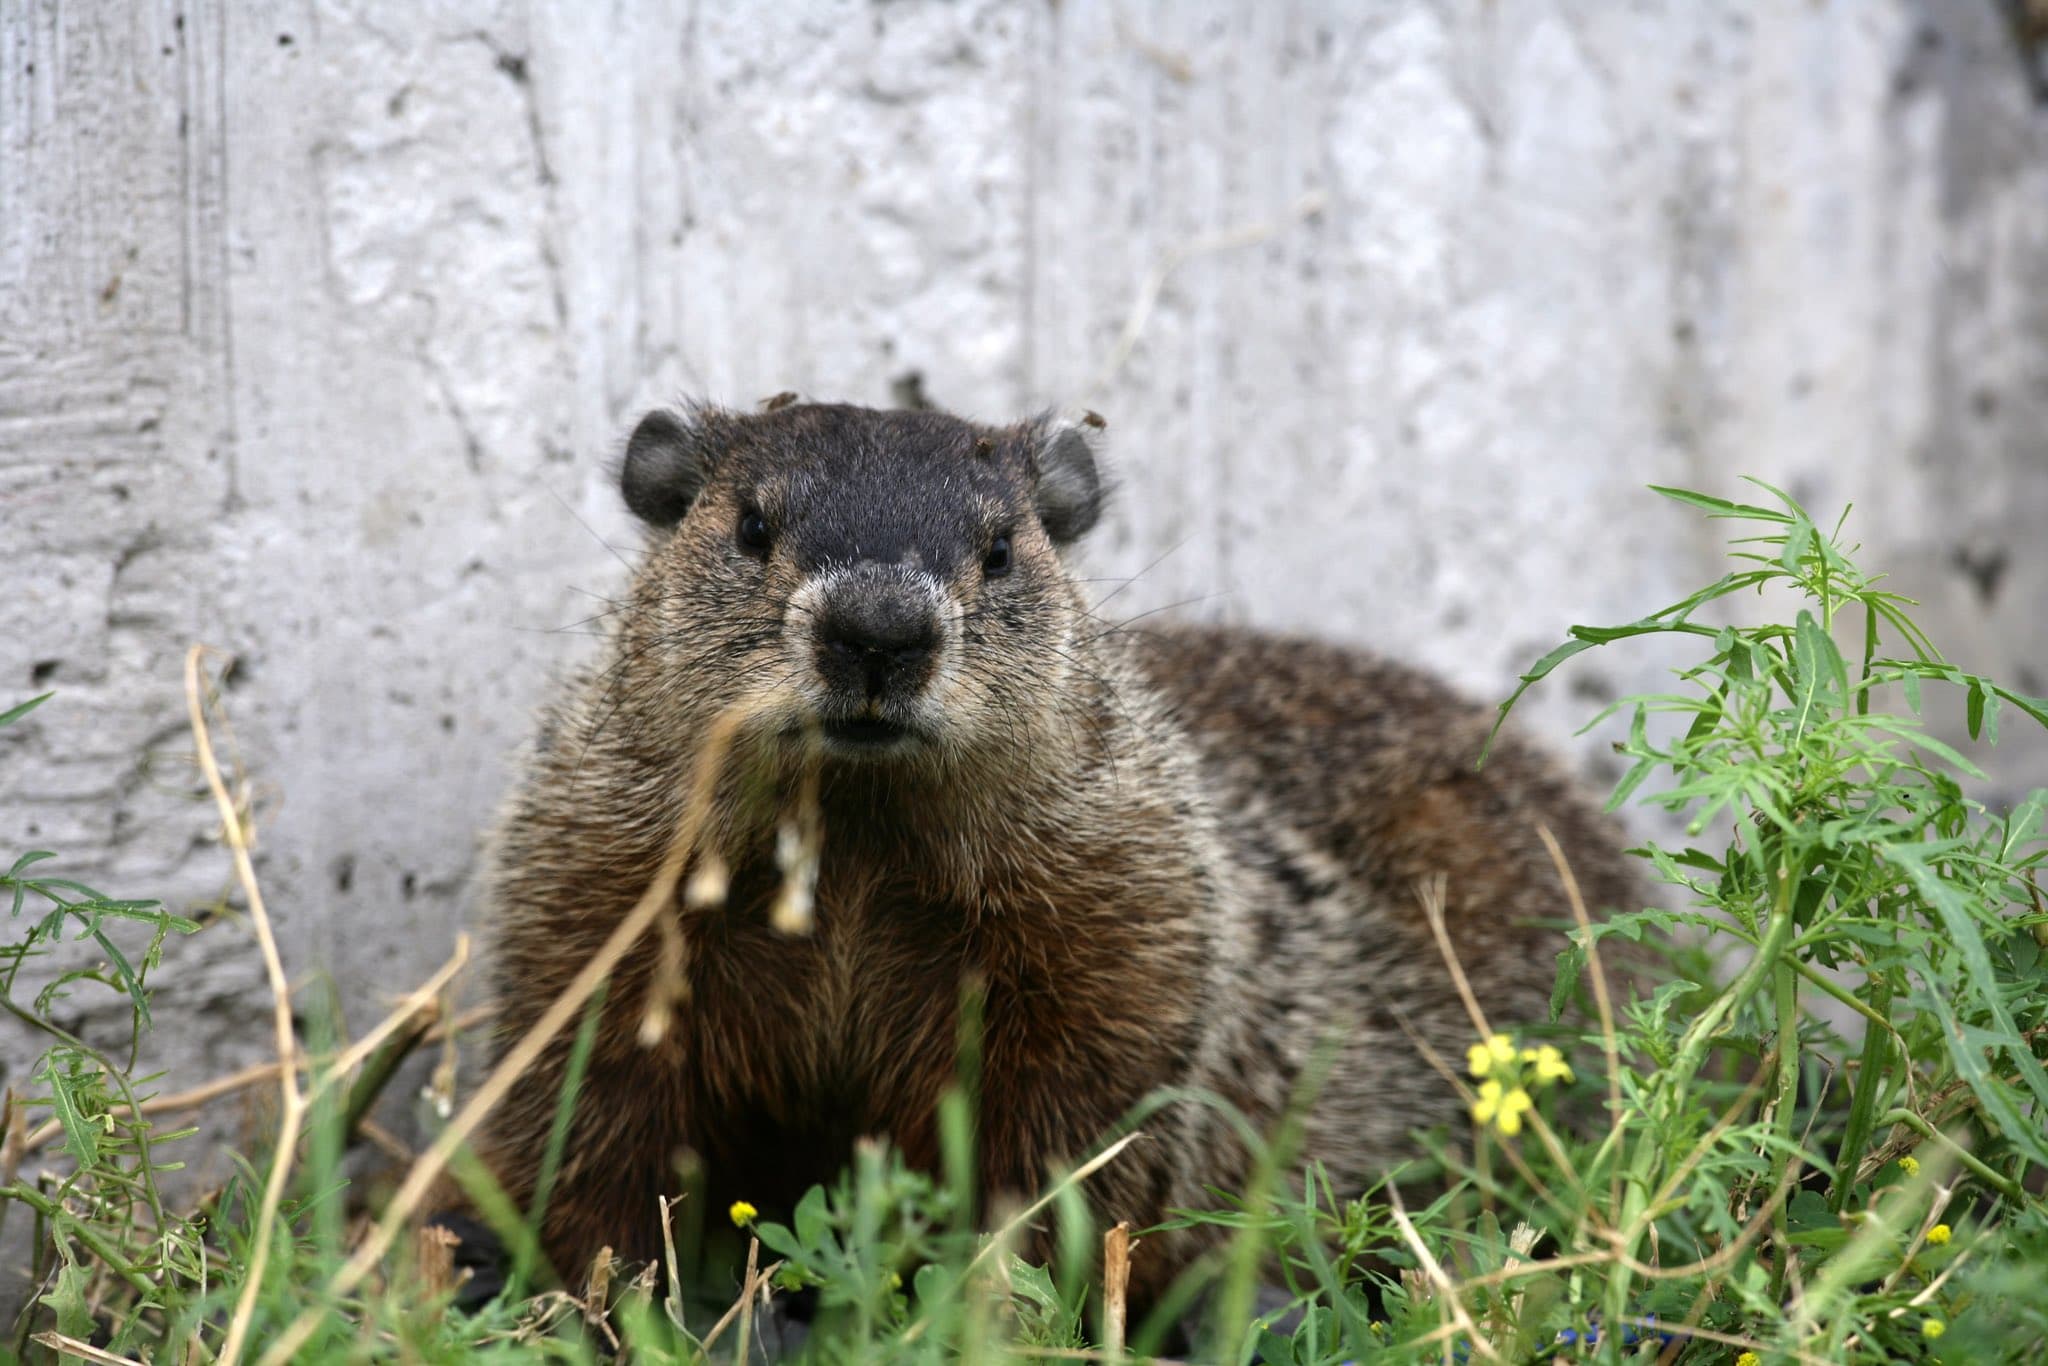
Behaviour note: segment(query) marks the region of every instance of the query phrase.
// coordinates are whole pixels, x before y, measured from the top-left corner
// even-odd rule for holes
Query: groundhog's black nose
[[[865,583],[832,595],[822,607],[815,624],[820,669],[829,683],[841,690],[879,699],[894,688],[913,688],[923,680],[939,641],[938,625],[929,598],[908,588]]]

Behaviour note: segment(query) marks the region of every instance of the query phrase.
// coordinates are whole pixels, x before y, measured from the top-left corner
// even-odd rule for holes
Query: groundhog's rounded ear
[[[680,522],[710,477],[715,460],[711,442],[699,414],[682,415],[658,408],[642,418],[628,439],[620,474],[622,494],[631,513],[653,526],[668,528]]]
[[[1099,459],[1105,420],[1091,412],[1076,416],[1042,419],[1036,426],[1033,450],[1034,504],[1041,522],[1055,545],[1065,546],[1087,532],[1098,520],[1106,497]]]

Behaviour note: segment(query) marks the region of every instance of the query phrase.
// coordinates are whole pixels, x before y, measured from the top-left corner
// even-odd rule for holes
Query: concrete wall
[[[578,633],[636,539],[600,469],[623,423],[679,390],[742,404],[783,389],[881,403],[911,374],[938,403],[991,417],[1077,399],[1109,415],[1125,493],[1091,553],[1094,574],[1141,577],[1107,611],[1181,611],[1325,631],[1425,661],[1490,696],[1574,621],[1634,617],[1716,573],[1719,534],[1642,491],[1653,480],[1736,492],[1738,471],[1778,480],[1829,512],[1851,499],[1869,555],[1918,596],[1956,657],[2048,693],[2048,113],[2032,61],[1994,0],[1457,0],[1367,3],[413,4],[0,1],[0,701],[55,687],[58,698],[0,743],[0,852],[44,846],[108,889],[190,905],[218,899],[229,877],[189,763],[178,668],[195,639],[238,657],[230,703],[262,804],[262,871],[294,965],[335,971],[358,1026],[443,956],[465,915],[475,844],[549,669],[592,648]],[[266,996],[247,934],[230,921],[170,950],[154,1057],[186,1082],[264,1053]],[[1558,735],[1616,691],[1660,682],[1654,655],[1588,658],[1538,708]],[[2048,749],[2010,728],[1993,792],[2048,781]]]

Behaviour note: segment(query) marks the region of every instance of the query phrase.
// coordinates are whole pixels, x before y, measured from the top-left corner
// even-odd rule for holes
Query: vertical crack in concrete
[[[546,218],[540,233],[539,250],[548,275],[552,307],[558,329],[567,329],[568,315],[564,275],[556,241],[560,220],[556,175],[549,158],[544,122],[529,54],[506,49],[489,32],[479,31],[473,36],[491,52],[496,66],[520,92],[536,181],[541,188]]]
[[[222,385],[220,443],[227,484],[222,510],[233,514],[243,503],[239,480],[238,380],[233,319],[232,263],[227,226],[231,221],[227,75],[230,65],[227,59],[228,28],[227,7],[224,3],[215,11],[212,94],[214,103],[211,153],[217,202],[215,217],[218,280],[215,326],[220,341]]]

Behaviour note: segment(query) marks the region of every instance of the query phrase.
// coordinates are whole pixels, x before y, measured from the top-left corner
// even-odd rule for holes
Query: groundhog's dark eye
[[[995,537],[983,560],[982,567],[985,577],[999,577],[1009,573],[1012,566],[1011,538],[1005,534]]]
[[[754,555],[765,556],[772,547],[772,532],[766,519],[758,510],[743,510],[737,525],[736,538],[741,548]]]

